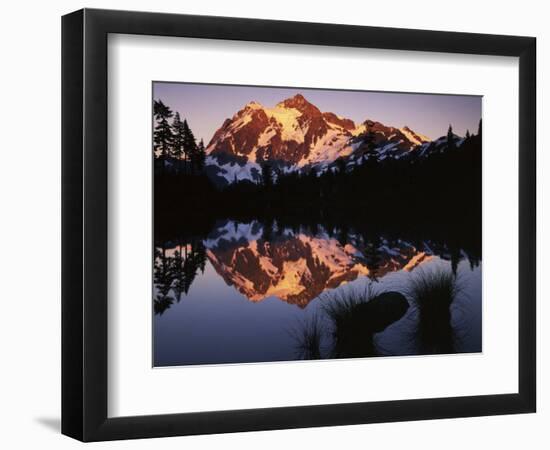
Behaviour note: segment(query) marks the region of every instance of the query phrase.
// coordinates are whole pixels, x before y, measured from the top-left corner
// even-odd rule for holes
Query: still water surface
[[[415,242],[382,236],[366,237],[352,231],[327,230],[321,225],[311,228],[277,228],[277,224],[267,227],[258,222],[244,223],[224,221],[202,237],[182,242],[156,242],[154,301],[154,366],[287,361],[312,357],[304,349],[304,340],[311,343],[311,330],[318,332],[316,358],[346,357],[334,352],[335,326],[327,317],[327,304],[341,301],[346,294],[362,295],[369,290],[372,296],[388,291],[397,292],[405,297],[396,309],[390,301],[370,314],[384,315],[381,326],[372,326],[372,333],[354,332],[358,339],[372,339],[367,356],[411,355],[429,353],[481,352],[481,260],[460,249],[424,239]],[[453,273],[459,290],[447,309],[448,317],[437,312],[428,320],[444,322],[433,329],[447,329],[452,343],[437,349],[437,342],[426,351],[421,331],[422,314],[410,291],[412,279],[434,273]],[[367,316],[364,327],[370,323]]]

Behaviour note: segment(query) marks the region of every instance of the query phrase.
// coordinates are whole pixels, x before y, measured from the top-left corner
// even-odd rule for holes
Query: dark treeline
[[[262,181],[258,185],[247,181],[233,183],[219,195],[222,205],[231,205],[231,214],[245,217],[249,214],[276,217],[307,214],[323,222],[328,219],[341,216],[362,218],[376,214],[383,214],[394,218],[399,217],[403,220],[416,219],[421,214],[432,219],[447,215],[462,215],[466,212],[479,213],[481,206],[481,148],[479,136],[469,136],[459,148],[447,148],[444,152],[431,154],[424,158],[378,161],[374,156],[350,168],[337,160],[337,168],[319,174],[314,169],[304,172],[293,172],[286,174],[274,171],[266,163],[262,169]]]
[[[204,173],[157,173],[155,177],[155,204],[156,224],[167,229],[184,225],[189,228],[211,225],[217,220],[226,219],[245,221],[258,219],[264,222],[277,221],[288,225],[321,223],[335,226],[379,223],[385,229],[394,227],[397,231],[410,227],[434,224],[452,228],[473,224],[475,233],[481,233],[481,141],[480,135],[468,136],[460,147],[433,154],[426,158],[380,161],[373,159],[352,167],[345,166],[319,174],[312,170],[308,172],[277,173],[265,164],[262,171],[262,181],[258,183],[247,181],[234,183],[222,189],[217,188]]]
[[[153,145],[155,164],[155,172],[161,175],[168,172],[186,175],[194,175],[202,173],[204,166],[206,156],[204,143],[202,139],[197,143],[193,133],[188,124],[185,118],[182,122],[179,112],[174,112],[160,100],[154,100],[153,111],[155,122],[153,134]],[[170,124],[169,119],[172,119]]]
[[[162,233],[164,229],[169,230],[174,226],[182,228],[182,217],[193,217],[185,222],[189,235],[201,234],[212,226],[215,217],[214,210],[210,208],[213,200],[219,201],[219,193],[204,173],[204,167],[206,155],[204,143],[202,139],[198,143],[186,119],[182,120],[179,112],[175,112],[160,99],[154,101],[153,107],[154,123],[153,138],[154,176],[154,192],[155,234]]]

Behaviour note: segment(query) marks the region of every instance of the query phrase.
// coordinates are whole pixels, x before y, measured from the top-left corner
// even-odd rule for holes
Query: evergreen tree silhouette
[[[196,149],[196,152],[194,161],[194,165],[196,169],[200,172],[204,169],[206,154],[205,147],[203,139],[201,139]]]
[[[161,314],[170,307],[174,300],[171,294],[172,287],[174,279],[173,263],[172,259],[166,255],[166,250],[164,246],[161,248],[155,248],[154,274],[153,279],[157,294],[154,300],[154,308],[155,314]]]
[[[273,238],[273,230],[274,222],[272,218],[270,217],[266,217],[262,222],[262,240],[266,242],[271,242]]]
[[[453,247],[451,251],[451,267],[453,275],[456,276],[457,274],[458,266],[462,258],[462,256],[459,248],[455,247]]]
[[[193,247],[191,247],[191,251],[187,254],[184,260],[183,267],[183,276],[184,280],[183,287],[183,293],[187,294],[197,274],[198,267]]]
[[[482,119],[480,119],[478,125],[478,131],[477,135],[480,141],[482,140]]]
[[[195,258],[198,269],[204,274],[205,269],[206,265],[206,261],[207,257],[206,253],[206,249],[202,241],[200,241],[196,244],[195,249]]]
[[[183,151],[186,159],[190,164],[193,170],[194,162],[196,157],[197,147],[196,141],[194,135],[189,126],[186,119],[185,119],[182,126],[183,146]]]
[[[341,175],[346,173],[347,168],[346,166],[346,162],[343,157],[338,157],[335,162],[336,167],[337,169],[337,173]]]
[[[368,165],[372,167],[378,162],[378,153],[376,150],[375,135],[370,130],[365,137],[365,141],[367,144],[367,149],[364,155],[364,162],[368,163]]]
[[[174,253],[173,263],[174,279],[174,291],[176,296],[176,300],[179,302],[183,293],[185,292],[186,286],[186,273],[184,269],[184,265],[185,261],[182,253],[181,244],[178,249]]]
[[[166,256],[166,251],[164,247],[156,249],[155,254],[156,256],[154,270],[154,281],[157,294],[154,304],[156,314],[161,314],[173,304],[175,298],[180,303],[182,295],[187,295],[191,286],[195,279],[199,270],[204,273],[206,262],[206,248],[201,240],[194,240],[189,244],[179,245],[172,257]]]
[[[339,230],[337,235],[337,239],[338,241],[341,245],[343,248],[349,241],[349,228],[347,225],[343,225]]]
[[[273,186],[273,173],[271,165],[268,162],[264,162],[261,167],[261,178],[262,184],[264,188],[269,189]]]
[[[449,124],[449,126],[447,134],[447,143],[448,149],[453,149],[455,148],[455,144],[454,135],[451,124]]]
[[[179,112],[176,112],[172,123],[173,137],[173,143],[172,154],[175,158],[180,159],[184,156],[184,126],[181,120]]]
[[[156,123],[153,136],[154,146],[154,150],[160,152],[160,158],[166,159],[169,155],[173,142],[172,129],[167,119],[172,117],[173,113],[169,107],[167,106],[159,99],[154,101],[154,116]]]

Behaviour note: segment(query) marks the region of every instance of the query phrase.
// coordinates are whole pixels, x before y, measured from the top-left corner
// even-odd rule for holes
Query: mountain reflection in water
[[[327,227],[279,227],[274,223],[224,221],[204,236],[185,240],[156,242],[154,272],[155,366],[292,360],[296,359],[469,352],[481,351],[481,280],[480,257],[459,247],[425,239],[411,240]],[[446,325],[438,328],[451,330],[452,344],[438,347],[437,339],[428,346],[422,342],[422,318],[429,316],[411,293],[411,279],[431,271],[447,271],[461,286],[461,292],[444,307]],[[351,305],[345,312],[356,311],[355,317],[365,317],[347,324],[346,340],[363,342],[348,353],[337,350],[336,322],[317,318],[331,315],[326,303],[342,301],[341,297],[357,295],[369,287],[379,293],[393,291],[402,298],[385,301],[383,295],[368,306]],[[309,345],[314,341],[315,349],[304,349],[304,342],[297,342],[297,336]],[[439,316],[432,314],[429,320],[437,320]],[[323,326],[326,332],[315,328]]]
[[[216,235],[205,242],[208,258],[218,274],[229,284],[233,286],[250,300],[256,302],[272,296],[303,308],[312,300],[328,289],[332,289],[363,276],[367,276],[373,279],[379,278],[390,272],[402,269],[411,270],[423,261],[432,258],[424,251],[419,251],[408,243],[399,241],[390,243],[381,239],[377,242],[366,242],[358,235],[348,234],[343,242],[330,236],[322,228],[315,236],[302,231],[282,230],[267,241],[262,233],[262,227],[256,222],[249,224],[236,224],[228,223],[217,231]]]

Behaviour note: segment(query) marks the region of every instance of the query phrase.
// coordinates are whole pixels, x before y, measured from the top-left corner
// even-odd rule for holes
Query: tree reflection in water
[[[155,314],[163,314],[175,301],[179,302],[183,294],[187,294],[199,270],[204,273],[206,262],[206,250],[202,240],[193,240],[185,245],[179,245],[174,249],[167,250],[167,244],[155,248],[154,275],[155,294],[153,305]]]

